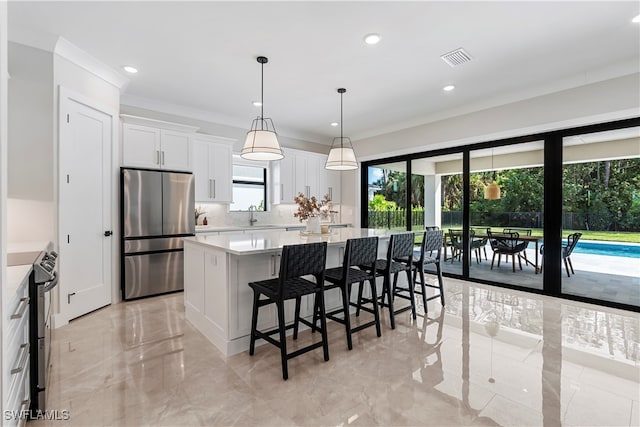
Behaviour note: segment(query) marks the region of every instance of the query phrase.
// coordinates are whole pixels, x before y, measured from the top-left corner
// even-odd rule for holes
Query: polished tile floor
[[[324,363],[320,349],[289,361],[290,380],[282,381],[278,349],[269,345],[260,346],[252,358],[247,352],[226,358],[184,320],[182,293],[114,305],[90,314],[54,331],[50,391],[47,409],[69,411],[70,421],[36,421],[29,425],[129,426],[250,426],[254,425],[295,426],[420,426],[493,425],[518,426],[640,426],[640,318],[638,314],[446,279],[446,308],[430,301],[428,316],[424,316],[422,306],[415,322],[407,311],[398,317],[396,330],[389,329],[386,315],[381,338],[370,328],[355,335],[353,351],[347,351],[343,328],[330,321],[330,361]],[[303,344],[318,337],[305,330],[298,339]]]

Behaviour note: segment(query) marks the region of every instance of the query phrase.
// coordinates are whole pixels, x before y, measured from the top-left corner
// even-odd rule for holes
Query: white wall
[[[640,72],[629,75],[562,91],[427,124],[356,141],[353,146],[360,161],[369,160],[403,154],[412,153],[530,134],[640,116]],[[359,224],[360,175],[367,172],[359,169],[357,174],[343,174],[343,209],[347,210],[346,201],[354,200],[353,209],[358,212],[355,223]]]
[[[9,70],[11,77],[9,84],[8,99],[9,107],[8,118],[9,122],[8,165],[7,238],[9,243],[24,241],[46,241],[54,239],[54,219],[55,215],[54,190],[54,166],[53,162],[54,144],[53,109],[54,104],[53,91],[53,55],[49,52],[11,42],[9,46]]]

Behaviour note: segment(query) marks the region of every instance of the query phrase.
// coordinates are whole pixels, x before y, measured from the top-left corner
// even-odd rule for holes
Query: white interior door
[[[111,174],[112,116],[87,106],[70,98],[61,96],[59,215],[59,247],[60,251],[59,264],[60,271],[59,294],[60,315],[68,321],[111,303],[111,236],[106,236],[105,231],[111,231]]]

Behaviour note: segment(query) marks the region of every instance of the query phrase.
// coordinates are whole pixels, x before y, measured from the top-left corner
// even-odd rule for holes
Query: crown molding
[[[62,37],[59,37],[55,45],[53,52],[61,57],[66,59],[79,66],[89,72],[101,78],[107,82],[122,90],[128,85],[129,79],[125,77],[118,72],[68,41]]]

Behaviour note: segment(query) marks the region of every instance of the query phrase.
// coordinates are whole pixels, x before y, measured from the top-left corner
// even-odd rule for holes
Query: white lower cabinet
[[[10,300],[6,306],[7,312],[3,313],[3,327],[5,336],[3,338],[3,370],[2,374],[3,400],[3,426],[13,426],[24,425],[26,418],[22,417],[29,410],[30,396],[30,380],[29,353],[37,349],[29,349],[29,321],[28,274],[19,286],[15,294],[10,296]]]

